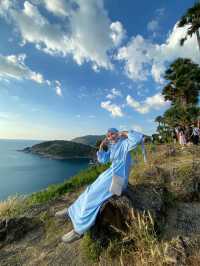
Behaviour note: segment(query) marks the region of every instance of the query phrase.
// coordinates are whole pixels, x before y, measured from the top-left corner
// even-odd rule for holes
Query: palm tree
[[[200,35],[199,31],[200,25],[200,3],[195,3],[194,6],[188,9],[184,16],[183,15],[180,21],[179,20],[178,27],[180,27],[189,26],[187,30],[187,33],[185,37],[180,40],[180,44],[183,45],[184,45],[184,43],[187,39],[188,35],[190,37],[192,37],[193,34],[196,34],[197,38],[198,45],[200,51]]]
[[[158,122],[159,125],[158,126],[160,127],[161,122],[162,124],[163,118],[162,116],[158,116],[155,118],[155,122]]]

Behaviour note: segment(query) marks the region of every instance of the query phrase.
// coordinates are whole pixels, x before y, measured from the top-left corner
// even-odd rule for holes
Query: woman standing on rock
[[[69,243],[82,237],[83,235],[95,222],[96,217],[102,204],[108,199],[114,195],[120,195],[126,188],[128,184],[128,179],[131,163],[131,158],[130,151],[136,148],[140,143],[142,146],[142,153],[146,162],[146,158],[144,146],[144,136],[143,134],[132,130],[119,132],[116,128],[109,128],[106,135],[106,138],[101,142],[99,150],[97,152],[97,158],[100,163],[106,163],[110,161],[112,162],[111,166],[107,170],[100,174],[96,180],[90,185],[84,191],[71,206],[54,214],[58,217],[68,217],[71,219],[74,229],[62,237],[62,241]],[[104,152],[103,147],[107,144],[108,150]]]

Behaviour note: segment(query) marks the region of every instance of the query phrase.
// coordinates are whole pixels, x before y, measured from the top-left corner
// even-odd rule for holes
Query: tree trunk
[[[197,39],[199,50],[200,52],[200,34],[198,29],[196,32]]]

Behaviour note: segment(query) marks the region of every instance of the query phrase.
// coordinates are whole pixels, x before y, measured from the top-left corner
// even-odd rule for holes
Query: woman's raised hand
[[[104,145],[107,145],[108,143],[108,141],[107,137],[103,139],[100,145],[100,149],[102,149]]]

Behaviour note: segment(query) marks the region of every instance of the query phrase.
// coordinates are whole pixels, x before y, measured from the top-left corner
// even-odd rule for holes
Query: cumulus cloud
[[[25,65],[26,54],[20,54],[18,55],[10,55],[6,56],[0,55],[0,76],[1,78],[10,79],[10,78],[20,80],[25,79],[32,80],[36,82],[41,84],[46,82],[44,79],[42,74],[32,71],[29,67]]]
[[[122,96],[121,91],[115,88],[113,88],[111,89],[111,93],[109,93],[106,97],[106,98],[111,99],[113,99],[118,96],[121,97]]]
[[[169,103],[166,101],[165,101],[163,96],[159,93],[156,94],[152,96],[147,97],[144,101],[140,102],[134,99],[132,96],[128,95],[127,95],[126,99],[127,105],[131,107],[136,111],[142,114],[143,114],[147,113],[153,109],[155,109],[157,110],[161,108],[166,107]]]
[[[124,70],[127,76],[131,79],[135,81],[143,81],[148,79],[151,74],[156,83],[163,83],[163,80],[162,76],[166,68],[166,65],[174,60],[179,57],[184,57],[192,59],[195,63],[200,63],[199,57],[199,53],[197,44],[196,37],[194,36],[186,41],[184,46],[180,46],[180,39],[184,37],[186,32],[187,28],[178,28],[176,24],[171,32],[165,42],[161,44],[155,43],[147,39],[143,38],[143,36],[139,35],[132,37],[132,38],[127,45],[120,48],[116,56],[116,59],[124,62]]]
[[[106,110],[110,112],[112,117],[122,117],[123,115],[123,111],[122,113],[121,107],[116,104],[110,103],[112,102],[108,100],[108,101],[101,102],[101,107]]]
[[[112,39],[114,44],[117,46],[119,46],[124,38],[125,38],[126,34],[126,32],[124,28],[123,27],[122,23],[118,21],[111,23],[110,27],[111,31],[111,35],[110,33],[111,39]]]
[[[111,22],[103,5],[103,0],[72,0],[68,1],[62,0],[40,0],[24,1],[22,6],[13,0],[2,0],[0,7],[1,10],[0,15],[7,17],[8,21],[14,24],[22,39],[22,44],[31,43],[35,44],[36,48],[52,55],[66,56],[71,55],[77,64],[81,65],[86,62],[91,62],[94,71],[99,71],[99,68],[112,69],[113,67],[108,52],[120,43],[124,36],[125,32],[122,25],[119,21],[115,22]],[[49,17],[40,12],[42,8],[44,8],[55,16],[57,16],[56,22],[50,21]]]
[[[140,81],[146,80],[149,73],[149,69],[145,66],[151,61],[148,54],[149,50],[153,50],[153,45],[149,42],[144,39],[141,35],[137,35],[137,36],[132,38],[130,42],[125,46],[119,49],[118,53],[116,57],[117,60],[121,60],[125,62],[125,67],[124,65],[126,75],[131,79],[135,80]]]
[[[54,81],[45,80],[42,74],[34,71],[29,68],[25,63],[26,56],[25,54],[11,55],[5,56],[0,54],[0,79],[2,80],[6,80],[6,81],[11,79],[20,80],[31,80],[37,83],[41,84],[45,84],[50,87],[51,85],[52,87],[55,83],[56,93],[58,96],[62,96],[62,86],[60,82],[58,80]]]
[[[40,2],[44,4],[47,10],[58,16],[68,16],[70,13],[70,9],[73,7],[72,2],[73,1],[59,0],[50,0],[52,1],[46,0],[40,0],[42,1],[38,1],[38,3]]]

